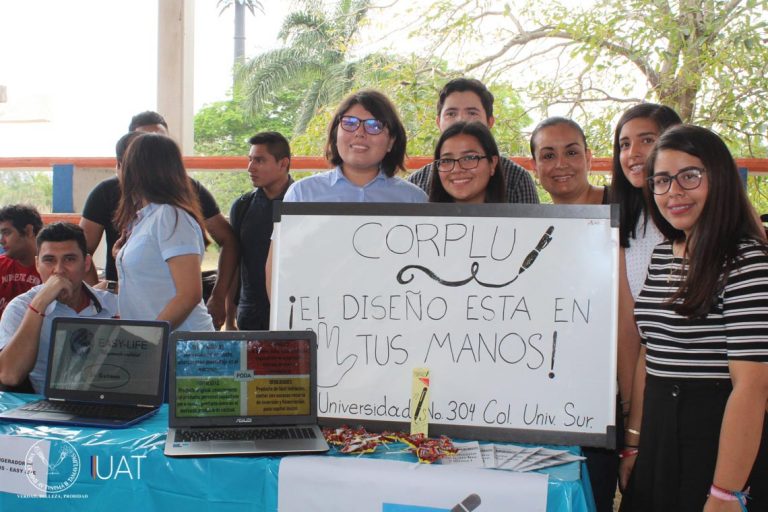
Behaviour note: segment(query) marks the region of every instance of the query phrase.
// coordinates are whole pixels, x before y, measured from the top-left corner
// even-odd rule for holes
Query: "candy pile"
[[[436,439],[431,439],[421,434],[410,435],[403,432],[394,433],[386,431],[379,434],[369,433],[362,427],[352,428],[345,425],[335,429],[327,428],[323,429],[324,436],[329,444],[339,447],[339,452],[347,454],[362,454],[374,452],[379,445],[397,442],[405,443],[422,463],[432,463],[446,456],[454,456],[458,451],[448,437],[442,436]]]

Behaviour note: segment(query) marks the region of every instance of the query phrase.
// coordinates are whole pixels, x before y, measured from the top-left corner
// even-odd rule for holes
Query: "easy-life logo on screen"
[[[61,440],[50,443],[50,450],[47,456],[44,447],[45,440],[40,440],[33,444],[27,452],[25,459],[26,476],[32,485],[40,491],[48,493],[60,493],[70,488],[76,481],[79,475],[81,467],[80,457],[73,445],[66,441]],[[32,471],[36,460],[47,466],[47,480],[42,481],[37,473]]]

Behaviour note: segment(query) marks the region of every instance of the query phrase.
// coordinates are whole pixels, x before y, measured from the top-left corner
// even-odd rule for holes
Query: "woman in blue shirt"
[[[361,90],[347,97],[338,108],[329,126],[326,145],[326,158],[335,168],[327,172],[315,174],[293,183],[283,199],[287,202],[427,202],[426,194],[418,187],[396,176],[396,172],[405,170],[406,132],[394,106],[384,94],[374,90]]]
[[[121,200],[115,215],[115,223],[123,234],[123,243],[115,257],[120,284],[118,300],[121,317],[127,319],[154,319],[168,321],[173,330],[213,330],[212,320],[202,300],[201,263],[208,240],[204,231],[200,206],[184,166],[179,148],[171,138],[157,134],[143,134],[132,141],[124,157],[120,178]]]

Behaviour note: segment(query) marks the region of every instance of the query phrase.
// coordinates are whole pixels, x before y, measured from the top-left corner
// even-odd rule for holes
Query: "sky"
[[[131,117],[138,112],[156,109],[157,55],[157,0],[0,0],[0,84],[7,87],[7,102],[0,104],[0,156],[112,156],[115,141],[124,134]],[[220,15],[216,0],[187,0],[194,2],[195,18],[194,107],[196,111],[206,104],[227,99],[231,85],[234,15],[232,8]],[[355,52],[361,54],[381,50],[385,43],[389,51],[407,53],[427,42],[419,40],[417,27],[422,15],[419,6],[432,0],[382,0],[369,13],[371,21],[361,33]],[[246,13],[246,55],[251,56],[280,46],[277,35],[282,21],[294,5],[293,0],[262,0],[266,12]],[[443,56],[454,61],[472,59],[472,51],[487,52],[489,47],[448,48]],[[523,77],[516,73],[513,78],[524,89]]]
[[[0,84],[7,87],[7,103],[0,103],[0,157],[21,156],[112,156],[115,141],[126,131],[131,116],[141,111],[156,108],[157,54],[157,0],[38,0],[32,1],[0,0]],[[195,0],[195,70],[194,99],[195,111],[207,103],[226,99],[231,85],[234,14],[231,9],[220,16],[214,0]],[[280,22],[290,7],[290,1],[269,0],[264,2],[267,14],[246,15],[246,53],[251,55],[276,47]]]

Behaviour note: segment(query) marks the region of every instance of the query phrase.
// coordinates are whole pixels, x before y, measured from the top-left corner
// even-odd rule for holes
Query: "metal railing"
[[[110,169],[116,164],[113,157],[0,157],[0,170],[49,170],[54,164],[71,164],[78,168]],[[231,156],[193,156],[184,158],[185,167],[190,171],[213,171],[222,172],[243,171],[247,166],[247,157]],[[321,157],[294,156],[291,160],[291,167],[293,171],[325,170],[329,168],[328,162]],[[762,175],[768,175],[768,159],[752,158],[736,158],[739,167],[747,168],[751,174]],[[592,162],[592,172],[607,173],[611,171],[612,161],[611,157],[595,157]],[[410,170],[415,170],[432,161],[432,157],[424,156],[415,156],[407,158],[406,167]],[[512,157],[511,159],[528,170],[532,170],[532,162],[530,157]]]

